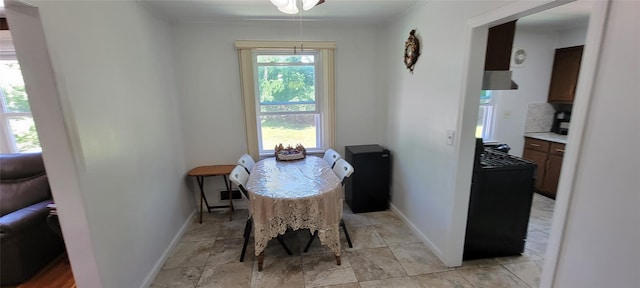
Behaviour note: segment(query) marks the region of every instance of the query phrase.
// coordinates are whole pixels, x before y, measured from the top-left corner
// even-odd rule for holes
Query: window
[[[15,51],[8,51],[5,48],[0,55],[0,133],[1,137],[0,150],[3,153],[32,152],[41,151],[40,143],[31,112],[20,67],[15,55]],[[2,35],[3,40],[10,39],[10,34],[4,33],[9,31],[4,30]],[[5,45],[9,48],[13,45]]]
[[[235,45],[239,52],[243,99],[245,108],[245,120],[249,152],[254,157],[273,155],[275,146],[281,143],[285,146],[301,144],[311,153],[323,151],[334,146],[334,135],[335,131],[334,112],[335,101],[334,90],[334,56],[335,42],[326,42],[236,41]]]
[[[493,136],[493,128],[494,108],[494,104],[491,95],[491,91],[487,90],[482,90],[480,98],[480,104],[479,108],[478,119],[476,129],[476,138],[482,138],[485,140],[491,140]]]
[[[291,145],[302,144],[307,150],[317,150],[322,149],[322,107],[319,94],[316,88],[316,82],[321,82],[318,72],[319,55],[317,51],[306,51],[294,54],[290,52],[276,51],[254,51],[256,90],[256,109],[259,152],[263,154],[273,153],[275,146],[281,143],[286,146]]]

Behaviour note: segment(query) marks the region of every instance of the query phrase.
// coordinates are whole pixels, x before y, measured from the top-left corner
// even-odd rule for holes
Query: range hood
[[[484,71],[483,81],[482,86],[482,90],[518,90],[518,85],[512,79],[512,71]]]
[[[511,51],[515,34],[516,20],[510,22],[489,28],[486,53],[485,58],[485,66],[482,86],[482,90],[516,90],[518,86],[512,79],[512,71],[509,71],[511,59]]]

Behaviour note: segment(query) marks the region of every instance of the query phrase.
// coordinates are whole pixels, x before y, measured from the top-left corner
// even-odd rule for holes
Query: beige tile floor
[[[216,287],[279,287],[335,287],[350,288],[397,287],[465,287],[477,288],[520,287],[538,287],[554,205],[554,200],[535,194],[529,225],[528,238],[524,254],[520,256],[465,261],[461,267],[453,268],[446,267],[411,231],[395,214],[389,211],[355,214],[345,204],[344,219],[355,247],[349,248],[343,235],[342,243],[343,249],[341,266],[337,266],[333,254],[316,240],[307,253],[301,253],[309,236],[308,231],[289,232],[285,236],[285,242],[295,255],[289,257],[277,242],[270,242],[265,252],[264,268],[262,272],[258,272],[251,238],[244,263],[238,261],[243,242],[242,234],[248,210],[238,210],[234,212],[233,221],[228,221],[228,215],[223,212],[206,213],[202,224],[195,222],[191,225],[152,283],[150,287],[191,287],[195,288]]]

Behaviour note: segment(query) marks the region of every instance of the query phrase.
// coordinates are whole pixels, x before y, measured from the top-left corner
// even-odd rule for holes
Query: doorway
[[[553,219],[549,242],[545,253],[546,257],[540,283],[540,287],[548,287],[553,285],[558,255],[561,249],[562,233],[572,193],[572,184],[580,148],[579,140],[583,133],[591,89],[590,84],[595,74],[596,62],[607,12],[608,2],[603,1],[595,4],[591,13],[590,17],[577,92],[572,118],[572,132],[568,137],[568,142],[573,143],[565,156],[561,173],[562,177],[558,187],[559,194],[556,200]],[[458,167],[472,167],[472,152],[475,145],[475,134],[478,115],[480,88],[482,77],[482,66],[486,44],[488,27],[495,26],[565,4],[565,1],[554,1],[545,3],[514,3],[497,10],[492,13],[474,18],[469,21],[470,37],[470,45],[467,51],[467,62],[463,105],[461,105],[459,122],[460,140]],[[471,170],[467,174],[461,173],[456,181],[456,193],[468,196],[471,176]],[[466,207],[458,207],[456,213],[463,214]],[[460,220],[458,229],[464,230],[465,225]],[[459,257],[462,258],[462,250]]]
[[[79,173],[84,169],[82,155],[75,127],[71,126],[75,122],[65,118],[63,111],[70,111],[71,109],[61,96],[64,87],[56,87],[56,77],[63,77],[54,73],[38,8],[19,0],[5,0],[5,14],[9,23],[18,58],[29,95],[29,101],[43,151],[43,157],[52,193],[56,203],[62,232],[77,287],[102,287],[96,263],[80,186]]]
[[[517,260],[523,261],[539,273],[541,268],[550,234],[557,187],[563,155],[567,142],[567,135],[562,135],[554,128],[554,117],[563,111],[571,112],[573,103],[559,104],[548,100],[551,75],[575,75],[575,78],[568,77],[563,83],[575,83],[578,74],[554,72],[554,64],[557,60],[555,54],[556,48],[561,51],[572,50],[564,47],[584,47],[588,22],[592,2],[577,1],[533,14],[503,25],[514,30],[513,45],[508,46],[512,54],[505,53],[500,63],[504,62],[518,88],[514,90],[491,89],[482,91],[476,136],[483,138],[485,145],[496,147],[505,147],[509,155],[532,161],[537,164],[535,188],[528,225],[525,248],[523,255],[528,257]],[[489,38],[496,43],[495,35],[501,30],[489,29]],[[493,51],[487,51],[487,55],[495,55],[498,48]],[[569,93],[571,89],[562,89],[562,93]],[[521,57],[516,59],[516,53],[520,53]],[[490,43],[486,47],[496,47]],[[578,67],[580,58],[576,58]],[[532,265],[532,261],[539,265]],[[513,208],[513,203],[508,206]]]

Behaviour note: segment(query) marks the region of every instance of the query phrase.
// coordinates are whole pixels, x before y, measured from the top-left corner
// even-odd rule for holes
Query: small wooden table
[[[200,211],[199,222],[202,223],[203,201],[204,201],[209,213],[212,208],[230,208],[229,214],[230,222],[232,219],[232,212],[234,209],[232,199],[232,195],[231,184],[227,177],[237,165],[211,165],[209,166],[202,166],[194,168],[188,172],[188,176],[196,177],[200,191]],[[204,177],[209,177],[211,176],[223,176],[226,187],[229,194],[229,205],[210,206],[208,202],[204,193]]]

